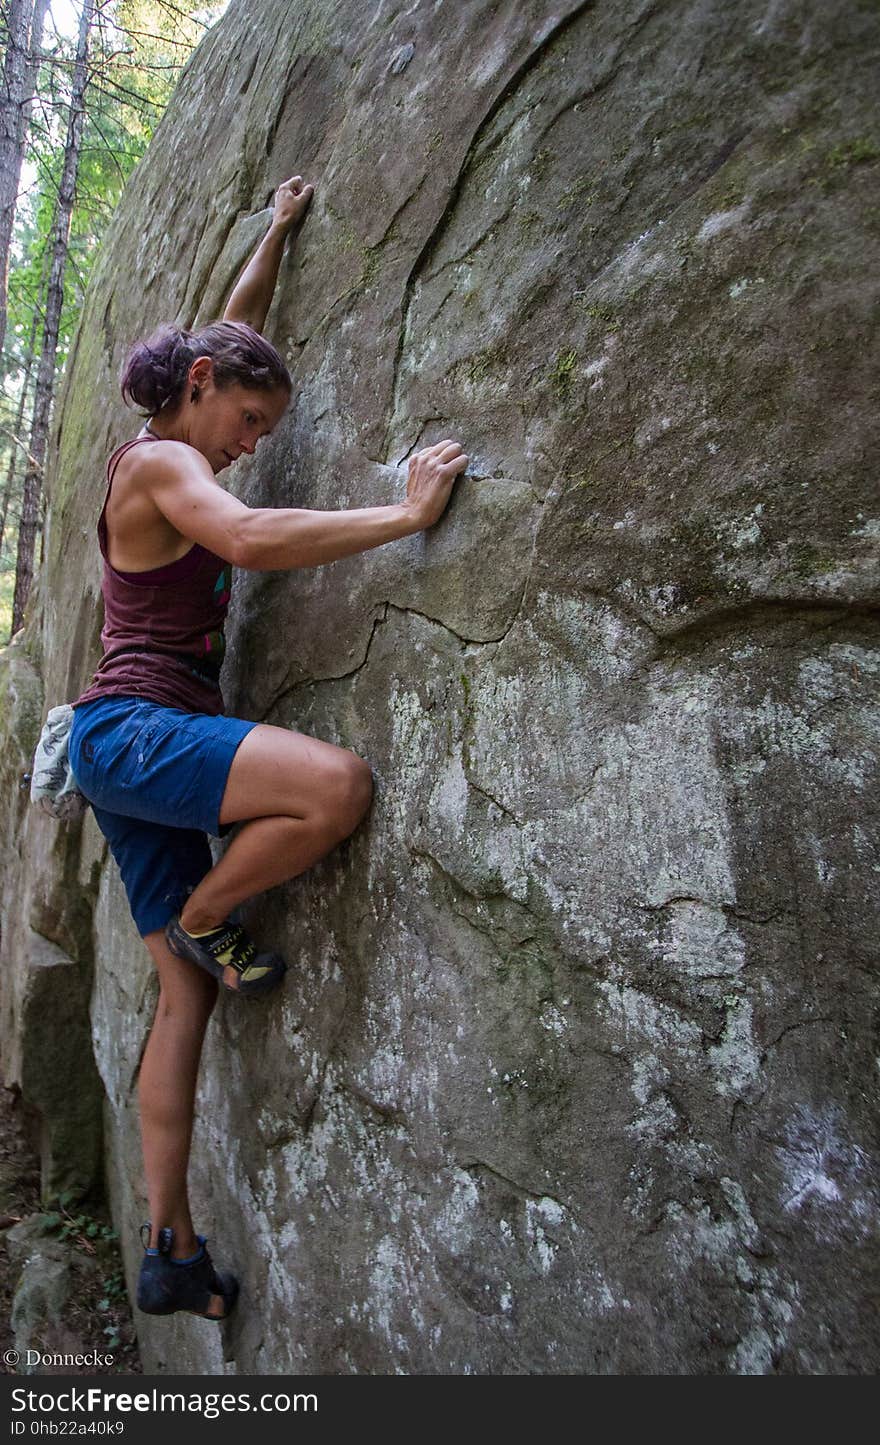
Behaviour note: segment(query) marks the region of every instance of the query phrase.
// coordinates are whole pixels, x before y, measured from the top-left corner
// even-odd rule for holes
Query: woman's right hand
[[[303,184],[302,176],[296,175],[281,183],[276,192],[274,202],[273,225],[278,229],[286,232],[301,221],[312,199],[314,188],[311,184]]]
[[[407,495],[404,505],[410,510],[416,530],[422,530],[434,524],[442,515],[448,503],[456,477],[465,471],[469,459],[457,442],[445,440],[414,454],[409,461]]]

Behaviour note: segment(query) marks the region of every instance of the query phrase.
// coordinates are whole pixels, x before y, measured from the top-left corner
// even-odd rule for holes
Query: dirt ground
[[[60,1319],[40,1326],[28,1344],[42,1353],[84,1355],[94,1352],[113,1356],[113,1365],[84,1365],[37,1362],[3,1363],[5,1374],[102,1375],[141,1373],[141,1369],[116,1236],[106,1210],[78,1205],[41,1212],[39,1196],[39,1162],[31,1142],[18,1092],[0,1086],[0,1359],[16,1348],[11,1316],[20,1270],[11,1260],[6,1235],[9,1229],[29,1218],[42,1239],[53,1242],[53,1252],[69,1265],[70,1286]]]

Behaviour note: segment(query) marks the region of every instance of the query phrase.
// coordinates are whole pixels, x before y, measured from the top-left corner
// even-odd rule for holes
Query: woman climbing
[[[119,867],[136,926],[157,967],[161,992],[139,1075],[141,1131],[151,1222],[142,1229],[145,1249],[137,1291],[138,1307],[156,1315],[185,1310],[213,1319],[226,1318],[239,1292],[235,1277],[215,1271],[202,1236],[194,1233],[186,1188],[199,1059],[219,985],[250,999],[279,985],[286,966],[276,954],[262,953],[230,914],[246,899],[303,872],[352,833],[371,805],[370,767],[352,752],[298,733],[225,715],[219,683],[232,565],[258,571],[318,566],[426,529],[439,519],[468,460],[457,443],[445,440],[412,456],[405,501],[387,506],[329,512],[284,508],[250,508],[223,490],[214,477],[273,430],[286,410],[293,386],[281,357],[260,334],[272,299],[286,237],[303,220],[314,190],[297,176],[280,185],[269,230],[233,290],[222,321],[192,332],[169,326],[132,349],[122,379],[123,395],[148,415],[142,432],[111,455],[98,535],[103,559],[104,653],[91,685],[75,703],[70,753],[73,770]],[[241,823],[219,862],[213,866],[206,834],[222,835]]]

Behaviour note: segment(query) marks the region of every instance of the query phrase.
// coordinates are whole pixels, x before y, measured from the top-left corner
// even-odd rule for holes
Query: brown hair
[[[173,325],[164,325],[147,340],[137,342],[130,351],[121,379],[121,390],[125,400],[143,409],[146,415],[153,416],[167,407],[174,409],[183,397],[190,366],[199,357],[209,356],[213,363],[213,378],[219,389],[235,383],[267,392],[281,387],[290,395],[292,384],[286,365],[276,350],[265,338],[246,323],[221,321],[194,331],[188,331]]]

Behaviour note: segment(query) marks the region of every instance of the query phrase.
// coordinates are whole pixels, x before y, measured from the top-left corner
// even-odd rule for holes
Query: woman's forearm
[[[325,511],[285,508],[247,508],[236,502],[237,513],[234,524],[236,564],[250,570],[277,570],[317,566],[351,556],[433,527],[445,510],[456,478],[464,472],[469,459],[457,442],[447,439],[413,454],[408,463],[406,499],[398,504],[338,511]]]
[[[306,212],[313,194],[312,185],[304,185],[300,176],[294,176],[280,185],[275,196],[273,216],[269,230],[244,270],[234,288],[224,313],[224,320],[246,322],[256,330],[262,332],[275,289],[287,234],[295,233]]]
[[[338,560],[413,534],[423,529],[425,522],[416,509],[406,503],[385,506],[326,512],[301,509],[273,508],[250,509],[240,524],[237,564],[249,570],[277,570],[316,566]]]
[[[224,320],[246,322],[258,332],[262,331],[274,293],[288,230],[278,226],[274,221],[234,287],[224,314]]]

